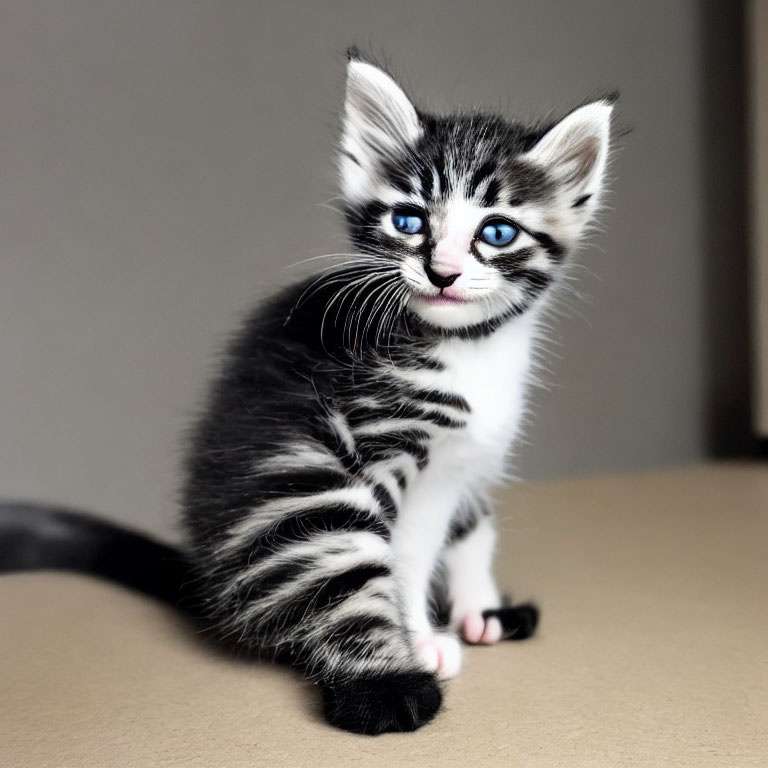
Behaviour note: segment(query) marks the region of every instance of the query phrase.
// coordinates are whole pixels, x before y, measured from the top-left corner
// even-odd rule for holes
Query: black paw
[[[485,620],[494,617],[498,619],[502,628],[502,635],[501,639],[520,640],[531,637],[535,632],[539,618],[539,610],[533,603],[524,603],[517,605],[505,605],[496,609],[490,609],[483,611],[482,615]]]
[[[324,714],[329,723],[337,727],[357,733],[375,735],[386,732],[414,731],[431,720],[440,709],[442,694],[435,676],[424,671],[383,677],[354,679],[322,683]]]

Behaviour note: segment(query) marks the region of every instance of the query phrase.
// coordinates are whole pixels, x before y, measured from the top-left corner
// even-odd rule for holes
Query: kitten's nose
[[[429,263],[425,267],[425,273],[432,284],[441,289],[448,287],[454,283],[461,273],[443,275],[435,271]]]

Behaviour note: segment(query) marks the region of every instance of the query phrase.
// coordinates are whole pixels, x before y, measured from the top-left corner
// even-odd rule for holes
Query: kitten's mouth
[[[442,293],[434,296],[425,296],[421,297],[425,302],[431,306],[453,306],[466,304],[468,302],[460,297],[447,296]]]
[[[455,294],[446,293],[444,289],[438,294],[431,294],[415,293],[413,297],[430,306],[461,306],[471,303],[469,300]]]

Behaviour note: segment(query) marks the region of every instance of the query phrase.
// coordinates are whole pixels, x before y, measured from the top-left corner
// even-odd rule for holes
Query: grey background
[[[578,292],[553,324],[547,389],[536,391],[533,421],[520,452],[518,475],[529,479],[687,463],[714,453],[739,449],[746,435],[747,387],[740,84],[740,3],[663,0],[627,3],[592,0],[540,1],[247,2],[155,0],[1,0],[0,16],[0,495],[67,502],[173,537],[181,434],[196,409],[224,339],[249,305],[296,274],[292,262],[345,248],[339,220],[324,204],[335,195],[332,151],[343,84],[343,50],[352,43],[388,60],[422,105],[440,110],[478,104],[533,118],[565,109],[596,93],[621,88],[620,123],[633,129],[616,152],[604,231],[580,257]]]

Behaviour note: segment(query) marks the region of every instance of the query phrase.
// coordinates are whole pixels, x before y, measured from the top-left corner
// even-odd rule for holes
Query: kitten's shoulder
[[[317,278],[309,277],[284,287],[259,301],[246,316],[230,347],[230,352],[236,356],[243,351],[243,346],[250,347],[258,346],[266,349],[288,343],[303,342],[311,346],[318,336],[317,327],[317,319],[318,301],[312,292]]]

